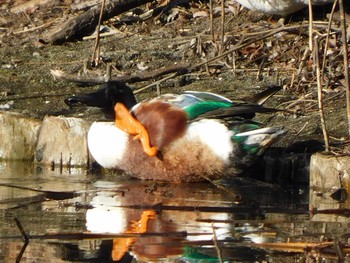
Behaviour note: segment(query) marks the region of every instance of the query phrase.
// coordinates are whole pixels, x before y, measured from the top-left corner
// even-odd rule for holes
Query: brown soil
[[[241,98],[256,93],[271,84],[282,84],[285,89],[266,104],[271,106],[289,110],[292,114],[263,115],[257,117],[269,125],[283,125],[290,131],[282,143],[288,144],[294,141],[323,138],[317,106],[317,92],[315,64],[312,55],[303,56],[308,45],[308,36],[307,15],[306,10],[284,19],[284,26],[290,30],[268,36],[268,33],[282,26],[278,17],[272,17],[244,9],[233,1],[226,1],[225,28],[225,44],[221,45],[221,12],[215,1],[214,11],[214,41],[211,35],[208,5],[193,1],[190,8],[184,7],[173,9],[173,13],[178,12],[172,19],[169,13],[143,21],[126,23],[127,13],[105,22],[110,28],[115,27],[115,34],[101,39],[100,48],[102,63],[96,67],[89,66],[87,75],[105,75],[107,62],[112,64],[112,75],[137,74],[141,72],[150,72],[177,64],[186,63],[193,65],[215,57],[248,39],[257,41],[210,63],[208,68],[204,67],[187,74],[161,81],[159,85],[161,92],[175,92],[183,90],[203,90],[216,92],[231,98]],[[20,8],[25,1],[7,1],[0,8],[0,106],[1,110],[19,111],[32,117],[41,118],[47,114],[59,115],[60,114],[87,117],[92,113],[90,109],[69,109],[64,103],[64,98],[76,93],[94,90],[96,86],[80,86],[75,83],[52,78],[50,69],[59,69],[74,74],[82,74],[84,62],[90,61],[95,43],[93,39],[68,42],[58,45],[44,43],[45,37],[62,26],[63,22],[81,12],[75,10],[72,1],[28,1],[33,4],[27,8]],[[335,21],[332,26],[334,34],[330,36],[329,55],[326,59],[324,75],[325,84],[323,88],[327,129],[334,143],[347,139],[348,128],[346,110],[342,56],[341,35],[339,31],[339,23]],[[319,46],[320,60],[322,62],[327,23],[326,8],[314,9],[317,25],[315,29],[319,37]],[[157,89],[153,87],[137,94],[138,100],[156,95]],[[129,84],[138,89],[162,78]],[[148,10],[147,6],[140,6],[141,13]]]

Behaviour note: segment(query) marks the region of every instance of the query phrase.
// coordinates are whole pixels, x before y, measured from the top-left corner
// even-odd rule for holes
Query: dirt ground
[[[288,110],[290,112],[256,117],[270,125],[283,125],[290,131],[281,144],[288,145],[293,142],[314,139],[323,140],[320,118],[318,111],[317,97],[316,58],[311,52],[307,53],[309,37],[308,12],[304,10],[289,17],[270,16],[248,10],[242,7],[233,0],[225,1],[225,19],[223,32],[221,27],[222,15],[219,2],[214,1],[213,12],[213,35],[211,31],[209,4],[205,1],[175,1],[181,4],[168,9],[163,9],[163,14],[145,19],[140,18],[144,13],[167,1],[155,1],[151,4],[141,6],[104,22],[100,30],[111,34],[100,39],[100,54],[101,62],[98,66],[90,64],[95,44],[95,38],[69,40],[61,44],[48,43],[47,38],[52,32],[61,28],[65,22],[88,9],[85,3],[101,1],[71,1],[67,0],[45,1],[4,0],[0,6],[0,110],[17,111],[35,118],[41,118],[47,114],[97,118],[92,109],[69,109],[64,103],[65,97],[81,92],[95,90],[97,86],[85,85],[53,77],[50,70],[62,70],[75,76],[100,76],[106,73],[107,64],[111,65],[113,76],[141,75],[176,65],[195,65],[213,58],[218,58],[203,66],[197,67],[189,73],[167,79],[168,75],[128,84],[138,89],[157,82],[160,92],[177,92],[183,90],[202,90],[216,92],[233,99],[249,96],[272,84],[282,84],[284,89],[265,105]],[[325,62],[325,66],[321,68],[323,84],[324,107],[327,128],[334,150],[346,143],[348,136],[340,24],[334,15]],[[319,64],[322,65],[327,34],[328,15],[331,6],[314,9],[314,35],[318,35]],[[140,100],[157,94],[157,86],[154,86],[138,93],[136,97]]]

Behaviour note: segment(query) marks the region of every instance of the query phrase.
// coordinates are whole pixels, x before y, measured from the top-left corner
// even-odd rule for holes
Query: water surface
[[[346,257],[346,250],[342,248],[337,252],[336,242],[347,239],[348,228],[347,215],[341,215],[343,222],[329,220],[315,221],[309,211],[309,191],[307,186],[282,187],[244,178],[238,178],[214,183],[173,184],[134,180],[121,175],[92,174],[82,169],[60,169],[52,170],[48,167],[38,167],[30,163],[0,163],[0,261],[9,262],[114,262],[243,262],[261,261],[290,262],[313,260],[318,257],[336,261],[341,256]]]

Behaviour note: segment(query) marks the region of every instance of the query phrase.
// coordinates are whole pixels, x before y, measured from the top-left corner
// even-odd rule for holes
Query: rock
[[[312,220],[319,221],[335,221],[340,222],[348,220],[348,211],[341,208],[349,207],[350,203],[348,196],[350,189],[350,156],[339,156],[321,153],[316,153],[311,156],[310,167],[310,210],[312,215]]]
[[[46,116],[43,121],[38,140],[37,146],[35,152],[35,161],[42,164],[51,165],[67,166],[71,167],[76,166],[86,166],[89,162],[89,157],[86,134],[90,126],[88,122],[78,118],[57,117],[51,116]]]
[[[24,117],[16,113],[0,112],[0,155],[0,160],[12,160],[34,161],[34,152],[40,127],[42,123],[40,120],[32,119]]]

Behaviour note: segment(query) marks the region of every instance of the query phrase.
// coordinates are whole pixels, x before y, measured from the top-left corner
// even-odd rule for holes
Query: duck
[[[304,8],[309,5],[309,0],[236,0],[238,3],[247,8],[254,11],[258,11],[269,14],[274,15],[278,15],[285,16],[291,14]],[[312,0],[312,5],[322,5],[334,2],[334,0]]]
[[[263,103],[274,94],[282,88],[278,86],[273,86],[249,98],[234,101],[218,94],[204,91],[187,91],[177,94],[164,94],[138,103],[131,87],[125,83],[117,81],[113,81],[102,84],[98,90],[90,93],[73,95],[65,99],[65,103],[71,107],[82,105],[101,108],[105,115],[105,120],[93,122],[87,134],[88,148],[94,160],[103,168],[121,170],[130,176],[139,179],[172,182],[197,182],[220,179],[227,176],[239,175],[254,164],[267,148],[279,139],[287,131],[282,127],[266,127],[261,123],[253,120],[256,113],[267,113],[276,112],[276,109],[264,107]]]

